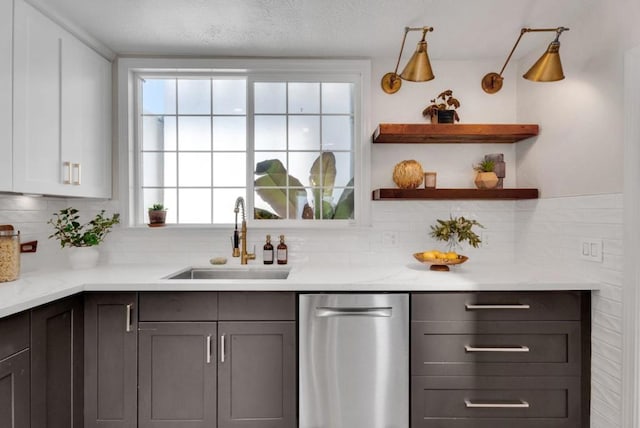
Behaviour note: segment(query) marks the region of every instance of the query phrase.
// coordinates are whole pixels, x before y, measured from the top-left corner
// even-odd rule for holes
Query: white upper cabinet
[[[111,63],[77,40],[66,38],[63,46],[62,67],[62,102],[61,123],[63,172],[67,170],[63,162],[69,162],[71,169],[71,185],[65,193],[75,196],[86,196],[110,198],[111,191]]]
[[[110,63],[34,8],[20,0],[16,0],[14,24],[14,89],[13,192],[72,196],[109,198],[111,194],[111,68]]]
[[[12,80],[12,66],[13,0],[0,0],[0,191],[12,191]]]

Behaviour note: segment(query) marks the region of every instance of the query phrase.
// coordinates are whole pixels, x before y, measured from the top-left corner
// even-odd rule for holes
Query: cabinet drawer
[[[500,375],[504,376],[523,375],[557,376],[562,375],[580,375],[581,355],[580,323],[576,321],[518,322],[497,322],[493,321],[469,322],[414,322],[412,324],[412,375]]]
[[[295,294],[292,292],[260,292],[250,291],[248,292],[223,292],[219,293],[219,320],[230,320],[245,321],[258,320],[262,321],[281,320],[295,320]]]
[[[213,321],[217,320],[218,312],[218,292],[175,292],[144,292],[139,294],[139,321]]]
[[[462,292],[440,293],[412,293],[412,320],[421,321],[440,321],[449,320],[472,321],[507,320],[579,320],[581,316],[581,292]]]
[[[461,376],[463,377],[412,377],[412,428],[514,428],[573,428],[580,427],[580,385],[578,377],[482,377]]]
[[[30,323],[29,312],[27,311],[6,318],[0,319],[0,360],[1,360],[29,347]]]

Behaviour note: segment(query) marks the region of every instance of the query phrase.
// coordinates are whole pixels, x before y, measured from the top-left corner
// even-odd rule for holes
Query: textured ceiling
[[[432,26],[436,29],[428,35],[429,55],[434,59],[472,59],[505,58],[523,26],[550,27],[569,25],[579,9],[582,0],[274,0],[31,0],[77,26],[119,54],[239,56],[369,57],[397,56],[405,26]],[[546,47],[553,35],[531,34],[524,39],[517,56],[522,55],[532,48]],[[421,34],[414,32],[409,35],[405,55],[414,48]],[[570,33],[563,36],[563,41],[569,41]]]

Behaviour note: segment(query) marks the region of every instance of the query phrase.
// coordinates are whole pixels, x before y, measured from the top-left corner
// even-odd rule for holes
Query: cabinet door
[[[13,20],[13,2],[10,0],[0,0],[0,152],[3,154],[0,157],[0,191],[12,191],[12,186],[12,91],[12,66]]]
[[[137,293],[91,293],[85,295],[85,411],[85,428],[97,427],[112,428],[136,428],[137,400]]]
[[[17,192],[108,198],[111,194],[111,64],[72,35],[22,0],[15,1],[14,39],[14,95],[13,190]]]
[[[186,427],[195,428],[212,428],[216,426],[216,371],[215,350],[216,322],[158,323],[141,322],[139,330],[139,428],[165,427],[178,428]]]
[[[82,298],[72,297],[31,310],[31,418],[33,426],[52,428],[82,428],[83,406],[83,313]]]
[[[30,428],[30,418],[29,409],[30,405],[29,386],[29,359],[30,351],[27,349],[0,361],[0,427],[7,428]]]
[[[296,426],[296,365],[295,322],[219,322],[219,332],[221,343],[218,370],[219,381],[218,388],[218,428],[292,428]]]
[[[64,39],[62,55],[61,74],[62,90],[61,131],[63,138],[61,153],[62,161],[70,164],[71,183],[64,193],[75,196],[110,198],[111,192],[111,63],[83,43],[69,35]]]
[[[61,162],[61,131],[60,122],[61,84],[60,73],[63,41],[67,34],[60,27],[22,0],[15,0],[14,36],[14,119],[13,164],[14,192],[39,193],[59,195],[64,194],[63,173]]]

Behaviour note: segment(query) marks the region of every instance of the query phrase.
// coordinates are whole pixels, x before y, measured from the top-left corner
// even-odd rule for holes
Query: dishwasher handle
[[[346,316],[351,317],[392,317],[392,307],[315,307],[315,313],[316,317],[342,317]]]

